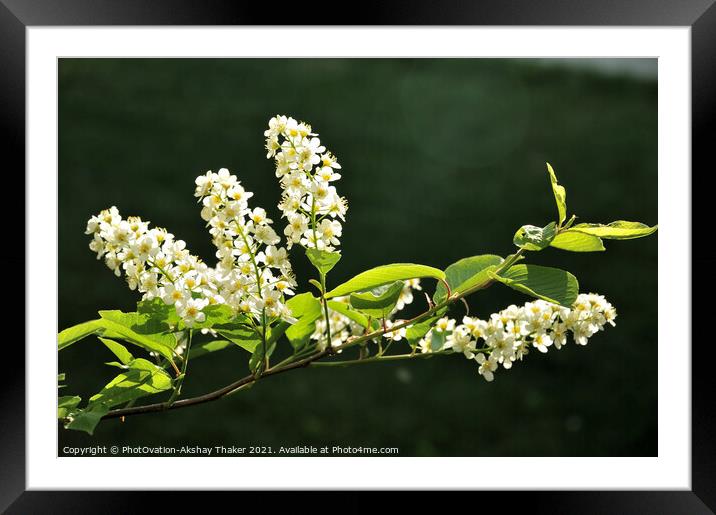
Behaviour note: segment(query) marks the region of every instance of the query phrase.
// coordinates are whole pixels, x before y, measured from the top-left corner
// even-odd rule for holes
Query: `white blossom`
[[[235,312],[252,315],[262,323],[264,314],[270,319],[291,317],[285,305],[285,296],[293,295],[296,284],[286,249],[277,246],[281,240],[271,226],[272,221],[261,207],[249,208],[248,201],[253,195],[242,187],[236,176],[223,167],[216,173],[209,171],[195,179],[195,194],[202,206],[201,215],[206,222],[216,250],[217,265],[211,268],[186,249],[186,243],[162,228],[150,228],[149,223],[137,217],[122,218],[114,205],[89,219],[85,232],[92,236],[90,247],[118,277],[124,274],[129,287],[143,293],[143,300],[159,298],[169,305],[173,305],[187,327],[203,321],[205,317],[203,310],[207,305],[226,304]]]
[[[208,300],[204,299],[189,299],[184,302],[179,303],[177,307],[179,316],[180,316],[187,327],[192,327],[196,322],[200,323],[204,321],[206,317],[202,310],[208,304]]]
[[[475,358],[479,365],[479,374],[481,375],[489,382],[493,381],[494,377],[493,373],[497,368],[497,361],[492,355],[488,358],[485,357],[485,354],[478,354]]]
[[[617,310],[602,296],[593,294],[581,294],[570,309],[541,300],[529,302],[522,306],[512,305],[501,311],[490,315],[486,321],[476,317],[464,316],[461,324],[448,317],[441,317],[417,344],[417,349],[423,353],[434,352],[432,345],[433,332],[446,334],[445,344],[441,352],[462,354],[469,359],[476,359],[479,365],[479,372],[487,381],[492,381],[499,364],[507,370],[529,353],[529,348],[533,347],[543,353],[547,353],[551,346],[559,350],[566,344],[569,331],[577,344],[586,345],[589,338],[602,329],[608,323],[613,325]],[[484,347],[479,346],[480,341],[484,342]]]
[[[354,320],[346,316],[339,312],[329,308],[328,312],[329,316],[332,348],[338,347],[347,342],[350,337],[360,335],[364,333],[366,329]],[[310,338],[317,341],[317,346],[320,350],[324,350],[327,346],[327,327],[325,318],[316,319],[315,329]],[[342,303],[349,307],[349,298],[340,296],[330,299],[334,302]],[[398,330],[394,339],[400,340],[401,336]]]
[[[447,337],[446,348],[450,348],[457,353],[463,353],[467,359],[472,359],[475,355],[476,341],[471,336],[470,330],[465,326],[461,326],[456,329]]]
[[[277,115],[269,120],[268,128],[264,133],[266,140],[267,158],[274,158],[275,174],[278,178],[283,191],[281,201],[278,206],[288,223],[284,230],[288,248],[297,243],[305,247],[329,251],[333,251],[339,246],[342,233],[342,225],[339,220],[344,221],[348,205],[346,200],[338,194],[333,184],[341,178],[341,174],[337,172],[341,167],[333,154],[327,151],[310,125],[283,115]]]

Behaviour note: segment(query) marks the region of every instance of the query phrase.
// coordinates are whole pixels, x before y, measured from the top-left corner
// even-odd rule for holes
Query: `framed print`
[[[68,2],[61,11],[39,3],[4,3],[2,13],[4,132],[13,169],[25,169],[26,249],[8,253],[8,266],[26,266],[25,346],[8,345],[3,438],[2,507],[12,513],[76,510],[78,490],[113,490],[83,497],[83,508],[103,512],[144,490],[467,490],[499,503],[500,490],[513,490],[538,510],[708,512],[714,506],[711,381],[698,332],[692,329],[692,269],[708,284],[707,237],[692,261],[692,230],[691,169],[704,166],[713,133],[715,69],[712,38],[716,9],[709,2],[671,3],[629,2],[615,10],[593,2],[577,13],[559,1],[541,7],[419,4],[407,14],[394,2],[351,20],[294,20],[295,26],[272,25],[271,13],[225,5],[155,4],[150,8]],[[695,224],[710,216],[696,211]]]

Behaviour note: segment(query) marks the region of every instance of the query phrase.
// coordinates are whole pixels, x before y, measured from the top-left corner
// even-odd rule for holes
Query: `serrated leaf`
[[[354,292],[367,290],[399,280],[430,277],[439,280],[445,280],[445,273],[438,269],[424,265],[409,263],[394,263],[373,268],[359,274],[342,284],[338,286],[326,294],[326,298],[331,298],[346,295]]]
[[[169,330],[168,326],[161,321],[153,320],[147,315],[135,312],[125,313],[118,310],[104,310],[99,312],[104,324],[104,328],[101,332],[102,336],[115,339],[119,338],[159,354],[169,360],[173,360],[174,349],[177,343],[175,335],[164,331]]]
[[[104,325],[102,319],[84,322],[65,329],[58,333],[58,350],[62,350],[74,343],[90,335],[94,334],[98,331],[104,329]]]
[[[552,166],[548,163],[546,163],[549,174],[553,192],[558,211],[558,224],[560,227],[566,218],[566,191],[564,187],[558,184],[557,178]]]
[[[606,225],[598,224],[585,223],[574,225],[570,230],[584,233],[606,239],[624,240],[644,237],[652,234],[657,231],[658,225],[651,227],[642,223],[626,221],[616,221]]]
[[[339,313],[350,319],[365,328],[368,328],[369,326],[368,318],[354,309],[352,309],[350,305],[346,303],[332,300],[328,300],[328,306],[330,309]]]
[[[63,396],[58,398],[58,419],[65,419],[69,413],[71,413],[78,405],[81,401],[81,397],[77,396]]]
[[[286,304],[291,310],[293,316],[299,319],[297,322],[286,329],[285,333],[288,340],[295,349],[303,347],[308,341],[315,330],[315,321],[322,316],[322,307],[320,301],[309,293],[304,293],[296,296],[289,300]]]
[[[196,322],[192,327],[194,330],[206,328],[212,328],[216,326],[237,323],[244,323],[246,320],[246,316],[242,314],[237,315],[231,307],[226,304],[215,304],[211,305],[207,305],[202,311],[205,315],[205,320],[202,322]]]
[[[387,318],[395,307],[404,286],[404,281],[396,281],[392,283],[376,287],[369,291],[361,293],[352,293],[350,296],[350,303],[352,307],[365,315],[380,319]]]
[[[504,260],[500,256],[487,254],[464,258],[448,266],[445,271],[446,280],[453,292],[462,293],[482,283],[485,283],[491,280],[488,272],[495,269]],[[438,283],[433,299],[436,304],[445,301],[447,291],[442,283]]]
[[[309,260],[322,275],[326,275],[338,262],[341,258],[341,254],[337,252],[331,252],[310,248],[306,249],[306,255]]]
[[[144,331],[148,330],[147,320],[139,317],[149,317],[135,313],[125,313],[114,311],[101,311],[100,314],[103,318],[79,324],[64,330],[58,334],[58,350],[62,350],[77,341],[90,335],[95,334],[113,339],[121,339],[143,348],[148,351],[157,353],[172,362],[176,339],[172,333],[141,334],[135,330]]]
[[[92,436],[97,425],[100,421],[102,417],[108,413],[109,408],[103,404],[93,404],[84,409],[74,411],[68,414],[71,419],[64,427],[67,429],[77,430],[86,432]]]
[[[172,379],[162,368],[142,358],[137,358],[126,364],[127,370],[117,376],[100,391],[89,399],[89,405],[96,404],[103,404],[109,408],[141,397],[158,393],[168,390],[172,387]]]
[[[119,343],[113,340],[106,338],[99,337],[100,341],[119,359],[122,364],[127,364],[134,359],[133,355],[128,351],[126,347]]]
[[[128,328],[110,321],[105,321],[106,328],[100,333],[108,337],[117,339],[118,338],[143,348],[148,351],[157,353],[168,360],[173,362],[174,345],[168,345],[166,340],[163,339],[159,341],[148,335],[142,335],[135,332]],[[171,337],[176,341],[172,334]]]
[[[523,225],[515,234],[513,240],[514,244],[519,247],[529,251],[538,251],[548,247],[556,235],[556,223],[553,222],[544,227],[539,227],[531,225]]]
[[[214,329],[222,336],[242,348],[251,353],[253,353],[262,340],[262,335],[258,334],[253,328],[246,326],[233,326],[230,328],[215,327]]]
[[[310,293],[309,292],[297,295],[291,298],[286,302],[286,306],[290,309],[292,316],[299,319],[305,316],[309,316],[317,313],[320,314],[321,310],[321,305],[319,300]]]
[[[573,304],[579,293],[579,287],[577,279],[571,273],[555,268],[532,265],[519,264],[511,267],[499,275],[491,273],[494,279],[522,293],[567,307]]]
[[[420,339],[424,337],[433,325],[440,317],[436,316],[427,319],[419,323],[414,324],[406,329],[406,338],[411,346],[414,347],[416,346]]]
[[[557,235],[550,244],[550,246],[563,250],[575,252],[596,252],[605,250],[602,240],[599,237],[576,231],[570,230],[566,230]]]
[[[172,349],[176,346],[176,339],[173,333],[176,329],[169,326],[165,321],[154,319],[149,315],[136,312],[123,312],[119,310],[102,310],[98,312],[102,320],[113,322],[126,328],[139,335],[145,336],[158,343]]]
[[[167,327],[178,327],[181,320],[173,304],[166,304],[161,298],[154,298],[150,300],[143,300],[137,303],[137,312],[143,315],[146,315],[159,323],[164,323]]]

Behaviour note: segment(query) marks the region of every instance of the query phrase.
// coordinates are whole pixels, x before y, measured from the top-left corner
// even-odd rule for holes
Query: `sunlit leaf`
[[[522,226],[515,234],[513,240],[514,244],[519,247],[529,251],[537,251],[542,250],[550,245],[556,234],[556,223],[553,222],[544,227],[538,227],[530,225]]]
[[[396,281],[392,284],[379,286],[367,292],[359,293],[352,293],[350,296],[350,302],[351,306],[365,315],[375,318],[387,318],[395,307],[404,286],[403,281]]]
[[[625,221],[616,221],[606,225],[598,224],[585,223],[574,225],[570,230],[584,233],[606,239],[624,240],[644,237],[652,234],[658,230],[658,225],[651,227],[642,223]]]
[[[440,280],[445,279],[445,273],[438,269],[424,265],[408,263],[395,263],[376,267],[361,273],[330,291],[326,295],[327,298],[342,296],[358,291],[363,291],[394,282],[394,281],[428,277]]]
[[[558,211],[558,225],[560,225],[566,220],[566,191],[564,187],[558,184],[556,175],[551,165],[547,163],[547,167],[550,177],[553,192]]]
[[[306,255],[309,260],[322,275],[326,275],[338,262],[341,258],[341,254],[337,252],[331,252],[310,248],[306,249]]]
[[[570,229],[562,232],[553,239],[549,246],[563,250],[575,252],[596,252],[605,250],[602,240],[599,237],[576,231]]]
[[[452,264],[446,268],[445,273],[447,282],[450,286],[453,293],[462,293],[492,280],[488,272],[496,269],[498,265],[504,260],[500,256],[487,254],[464,258]],[[447,292],[443,284],[439,283],[436,288],[433,298],[434,302],[439,303],[445,300]]]
[[[492,278],[516,290],[531,296],[568,307],[574,303],[579,293],[579,287],[577,279],[570,273],[560,269],[535,265],[518,264],[511,267],[499,275],[492,273]]]

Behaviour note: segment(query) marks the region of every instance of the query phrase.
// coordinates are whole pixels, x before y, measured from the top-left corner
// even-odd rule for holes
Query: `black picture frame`
[[[4,167],[10,178],[25,168],[25,29],[32,26],[93,25],[252,25],[293,23],[343,25],[464,25],[679,26],[691,27],[692,115],[692,169],[705,174],[712,168],[708,155],[716,139],[716,7],[714,0],[623,0],[619,2],[560,0],[506,0],[491,2],[446,2],[416,1],[362,2],[354,12],[342,14],[332,5],[313,2],[311,11],[297,10],[295,17],[276,19],[273,15],[279,8],[275,2],[245,4],[223,0],[196,2],[187,0],[119,1],[107,0],[0,0],[0,133],[3,141]],[[714,383],[708,352],[712,342],[699,326],[692,327],[692,491],[595,492],[525,492],[510,494],[512,499],[529,504],[532,513],[716,513],[716,445],[714,437],[716,406],[712,399]],[[25,491],[25,350],[10,339],[20,340],[20,334],[7,334],[3,358],[14,365],[3,368],[0,443],[0,509],[13,513],[129,513],[131,497],[143,495],[143,507],[161,503],[167,510],[184,503],[177,497],[168,505],[160,495],[120,492],[51,492]],[[707,232],[709,202],[692,202],[694,240]],[[715,259],[707,252],[707,245],[698,245],[692,256],[693,270],[710,267]],[[480,508],[504,502],[505,492],[481,492]],[[2,254],[2,264],[16,269],[25,262],[24,256]],[[354,493],[353,506],[367,509],[371,504],[370,496]],[[675,171],[695,185],[700,174]],[[694,301],[698,320],[707,315]],[[707,187],[692,189],[708,196]],[[292,504],[303,495],[294,493],[291,498]],[[411,498],[422,504],[422,494]]]

